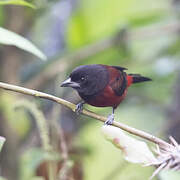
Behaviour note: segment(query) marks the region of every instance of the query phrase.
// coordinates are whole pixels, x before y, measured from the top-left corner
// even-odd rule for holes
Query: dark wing
[[[125,72],[121,71],[120,71],[119,75],[110,85],[113,90],[117,96],[122,96],[124,93],[127,87],[127,78],[126,78],[127,76]]]
[[[120,71],[122,71],[126,70],[128,69],[123,67],[117,66],[111,66]]]

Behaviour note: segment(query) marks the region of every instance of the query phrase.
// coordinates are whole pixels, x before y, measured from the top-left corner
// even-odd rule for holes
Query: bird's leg
[[[86,103],[83,101],[79,103],[76,105],[75,113],[78,115],[82,112],[83,108],[83,105]]]
[[[112,125],[112,124],[114,120],[114,114],[115,108],[113,106],[113,109],[112,114],[108,116],[107,120],[105,121],[105,125]]]

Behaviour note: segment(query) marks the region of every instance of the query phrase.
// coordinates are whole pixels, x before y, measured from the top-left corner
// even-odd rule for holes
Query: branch
[[[59,98],[55,96],[38,91],[17,86],[5,83],[0,82],[0,88],[7,90],[8,90],[21,93],[24,94],[41,98],[47,99],[53,101],[57,103],[65,106],[75,112],[76,106],[76,105],[63,99]],[[173,146],[163,140],[152,135],[143,131],[130,127],[122,123],[115,121],[114,121],[112,125],[130,133],[134,135],[138,136],[156,144],[163,148],[164,148],[170,147]],[[105,122],[107,119],[106,117],[99,115],[90,111],[83,109],[82,114],[95,119]]]

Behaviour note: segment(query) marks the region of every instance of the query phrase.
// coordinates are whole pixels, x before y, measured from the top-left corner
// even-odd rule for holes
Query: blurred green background
[[[1,81],[35,89],[61,97],[74,103],[78,103],[80,99],[72,89],[61,88],[60,84],[76,66],[86,64],[98,64],[117,65],[128,68],[127,72],[142,74],[153,79],[151,82],[134,85],[129,88],[128,96],[116,111],[115,116],[116,120],[134,127],[151,133],[164,139],[171,135],[180,143],[180,60],[180,0],[81,0],[39,0],[21,1],[22,5],[28,2],[30,6],[19,6],[21,2],[17,0],[17,5],[0,5],[0,26],[21,35],[35,44],[47,57],[47,61],[41,61],[35,56],[13,46],[8,46],[1,42],[0,49],[0,77]],[[143,167],[139,165],[129,163],[124,160],[121,151],[105,140],[101,132],[102,123],[84,116],[78,116],[66,108],[49,101],[0,90],[0,135],[6,137],[6,142],[0,155],[0,175],[9,180],[37,180],[41,179],[50,180],[56,179],[64,180],[145,180],[149,178],[155,169],[150,167]],[[153,180],[172,180],[179,179],[180,175],[174,172],[160,175]],[[111,113],[111,108],[97,108],[86,105],[85,108],[106,116]],[[49,132],[51,154],[47,153],[48,147],[43,145],[41,127],[45,132]],[[41,123],[45,123],[47,127],[43,128]],[[15,44],[21,43],[16,40]]]

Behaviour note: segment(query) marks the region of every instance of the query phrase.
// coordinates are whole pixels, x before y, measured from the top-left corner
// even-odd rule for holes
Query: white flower
[[[107,125],[105,125],[102,127],[102,131],[107,140],[108,140],[111,142],[117,147],[122,150],[126,160],[133,163],[137,163],[146,164],[154,162],[156,159],[145,142],[138,140],[126,134],[120,129],[116,127]]]

